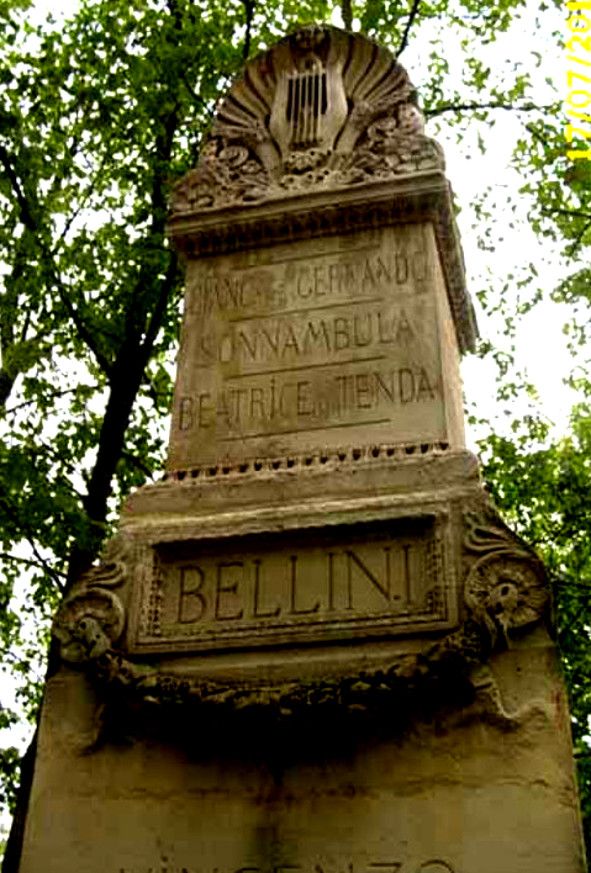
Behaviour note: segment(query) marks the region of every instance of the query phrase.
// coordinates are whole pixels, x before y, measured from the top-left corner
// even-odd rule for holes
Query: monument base
[[[580,873],[584,870],[567,710],[553,644],[541,627],[503,653],[494,656],[476,684],[479,690],[473,703],[418,722],[403,736],[389,733],[388,724],[360,730],[332,725],[330,731],[290,733],[280,726],[237,732],[230,717],[216,736],[179,716],[171,737],[163,738],[148,708],[127,726],[138,735],[95,747],[101,701],[84,675],[65,667],[47,684],[33,788],[20,873],[311,873]]]
[[[100,565],[85,576],[64,603],[54,626],[65,664],[47,685],[21,873],[419,873],[584,873],[567,706],[555,649],[547,628],[548,584],[540,560],[502,523],[481,486],[477,460],[467,452],[431,451],[392,460],[386,449],[359,458],[319,460],[298,470],[265,468],[241,475],[167,481],[140,490],[128,501],[119,532]]]

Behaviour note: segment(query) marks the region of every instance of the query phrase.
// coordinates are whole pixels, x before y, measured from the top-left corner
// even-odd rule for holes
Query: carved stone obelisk
[[[101,564],[83,577],[54,622],[64,664],[47,686],[21,873],[551,873],[582,873],[584,867],[566,699],[548,623],[549,591],[544,569],[534,553],[502,523],[480,483],[478,463],[464,446],[459,354],[473,347],[476,333],[440,147],[425,135],[414,89],[399,63],[368,39],[328,27],[310,27],[284,39],[249,65],[222,102],[198,166],[174,189],[169,234],[186,259],[186,292],[167,470],[162,481],[132,494]]]

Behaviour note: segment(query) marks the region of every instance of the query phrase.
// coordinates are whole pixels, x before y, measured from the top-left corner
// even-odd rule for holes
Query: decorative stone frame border
[[[228,622],[183,637],[167,638],[161,622],[164,600],[161,553],[174,550],[175,542],[157,542],[142,548],[138,555],[137,574],[130,601],[127,640],[127,649],[134,656],[144,656],[206,652],[211,653],[241,649],[263,649],[278,645],[302,646],[349,643],[360,638],[373,641],[446,630],[457,624],[457,570],[453,560],[454,553],[449,511],[439,509],[412,513],[407,512],[368,522],[333,524],[328,528],[309,527],[289,531],[259,532],[249,536],[215,538],[217,550],[221,556],[228,548],[261,546],[261,556],[273,551],[272,546],[275,542],[279,547],[274,553],[301,547],[302,535],[312,538],[320,533],[331,533],[327,548],[342,549],[348,537],[352,537],[352,546],[362,543],[361,530],[373,537],[380,533],[382,539],[391,536],[394,542],[397,536],[392,529],[404,524],[418,528],[417,537],[424,535],[431,586],[437,597],[437,602],[406,615],[393,608],[381,614],[344,616],[342,611],[331,618],[327,616],[309,616],[304,622],[284,617],[270,623],[235,627]],[[181,547],[192,546],[196,552],[194,560],[198,560],[200,547],[208,546],[208,541],[178,541]]]
[[[435,642],[427,640],[419,653],[394,656],[378,668],[319,679],[268,682],[240,679],[234,681],[205,678],[189,671],[155,666],[148,661],[132,659],[116,645],[122,633],[123,607],[115,591],[128,577],[125,544],[120,540],[111,541],[102,564],[85,575],[59,611],[53,628],[65,662],[83,667],[107,696],[114,694],[120,704],[125,701],[132,706],[180,706],[211,713],[263,712],[269,717],[281,720],[306,717],[312,703],[316,714],[326,709],[338,714],[380,711],[400,711],[419,706],[436,706],[457,698],[467,700],[474,691],[470,675],[474,668],[487,662],[493,653],[509,646],[512,636],[549,620],[550,589],[543,566],[533,552],[507,528],[492,509],[475,506],[465,511],[462,559],[465,568],[462,619],[458,628]]]

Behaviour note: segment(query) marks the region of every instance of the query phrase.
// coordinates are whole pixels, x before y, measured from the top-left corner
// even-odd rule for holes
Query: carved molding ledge
[[[86,575],[60,609],[54,627],[64,661],[84,668],[93,678],[107,701],[111,699],[126,707],[186,707],[198,716],[256,713],[278,720],[313,718],[324,710],[345,714],[405,713],[469,700],[475,689],[470,678],[473,670],[510,645],[512,637],[548,620],[550,593],[544,569],[538,558],[504,525],[493,511],[480,510],[465,512],[463,553],[465,568],[462,623],[459,628],[436,642],[427,643],[419,654],[397,656],[375,669],[312,681],[254,682],[206,679],[162,670],[146,662],[131,661],[116,645],[123,629],[122,605],[111,589],[123,583],[127,572],[120,541],[116,541],[107,551],[106,562]]]
[[[419,457],[447,454],[451,449],[446,441],[433,442],[347,446],[337,449],[330,448],[325,451],[309,452],[282,457],[257,458],[256,460],[230,464],[208,464],[188,469],[173,470],[164,474],[162,481],[171,481],[188,482],[195,479],[210,480],[225,476],[252,477],[279,473],[290,470],[302,470],[323,467],[327,469],[357,467],[387,458],[397,462],[402,462]]]

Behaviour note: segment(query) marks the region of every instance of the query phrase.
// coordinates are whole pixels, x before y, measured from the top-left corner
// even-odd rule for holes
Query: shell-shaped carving
[[[348,33],[329,26],[313,26],[288,36],[246,66],[243,76],[235,82],[219,108],[212,135],[231,137],[251,143],[268,170],[277,169],[280,155],[284,160],[291,150],[309,147],[346,154],[353,146],[367,124],[385,112],[394,112],[398,105],[415,101],[415,92],[404,69],[386,49],[357,34]]]
[[[416,92],[406,72],[389,51],[364,37],[327,26],[309,26],[289,35],[247,65],[241,77],[231,87],[219,107],[211,133],[202,150],[199,164],[174,188],[171,211],[177,215],[258,202],[312,189],[349,187],[426,170],[441,170],[444,166],[441,151],[433,141],[424,136],[422,116],[416,104]],[[227,158],[240,148],[245,154],[240,166]]]

